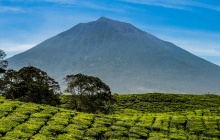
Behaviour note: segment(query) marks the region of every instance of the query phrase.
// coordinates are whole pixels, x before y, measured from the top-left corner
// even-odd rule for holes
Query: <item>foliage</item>
[[[5,60],[3,59],[7,56],[6,55],[4,51],[0,49],[0,95],[2,95],[2,91],[4,90],[4,84],[3,86],[4,82],[1,78],[3,73],[5,73],[6,70],[4,69],[7,68],[8,64],[9,63]]]
[[[198,110],[196,113],[202,115],[200,111],[199,113],[199,109],[204,108],[214,108],[219,107],[220,103],[220,96],[216,95],[209,94],[201,95],[181,94],[174,94],[154,93],[149,93],[147,94],[124,94],[120,95],[114,93],[112,97],[115,99],[116,109],[118,111],[125,109],[132,109],[137,110],[143,112],[167,112],[186,111],[190,110],[195,111],[193,110]],[[203,112],[207,114],[209,112]]]
[[[5,68],[7,68],[8,64],[9,63],[5,60],[4,59],[6,56],[5,52],[2,50],[0,50],[0,73],[4,73],[5,72]]]
[[[171,112],[192,111],[196,111],[191,113],[202,116],[203,115],[210,115],[210,110],[208,109],[214,108],[214,109],[220,106],[220,96],[216,95],[208,94],[202,95],[180,94],[173,94],[153,93],[149,93],[147,94],[113,94],[112,96],[112,100],[114,100],[114,104],[113,104],[111,109],[115,109],[111,112],[118,113],[124,113],[123,110],[128,109],[134,109],[129,113],[132,114],[137,114],[137,111],[144,112],[154,113],[167,112]],[[70,106],[70,95],[62,95],[60,96],[61,100],[61,106],[65,108],[69,108],[67,107]],[[204,109],[206,108],[209,110],[204,110],[203,113],[200,109]]]
[[[108,86],[99,79],[100,78],[85,75],[81,74],[78,74],[74,75],[68,75],[64,78],[67,84],[67,87],[66,92],[71,93],[72,95],[72,99],[71,103],[72,108],[77,110],[78,111],[82,111],[96,113],[101,112],[105,113],[109,113],[112,109],[113,108],[111,100],[111,92],[109,86]]]
[[[131,109],[124,109],[120,113],[108,115],[100,114],[92,114],[74,111],[50,106],[31,103],[26,103],[18,101],[12,101],[0,97],[0,111],[2,115],[0,117],[0,139],[4,140],[13,139],[22,139],[26,140],[30,139],[39,140],[49,139],[54,140],[60,140],[65,139],[72,140],[77,139],[81,140],[86,139],[146,139],[150,140],[161,139],[167,140],[172,139],[179,140],[196,139],[220,139],[220,107],[201,108],[193,111],[189,110],[178,112],[169,112],[165,113],[161,112],[153,113],[139,111]],[[212,98],[214,103],[215,98]]]
[[[42,104],[46,104],[55,105],[59,103],[59,97],[58,99],[59,89],[60,89],[59,84],[47,75],[47,73],[39,69],[32,66],[28,66],[23,68],[18,71],[12,70],[7,70],[3,77],[1,78],[3,82],[1,94],[7,98],[10,99],[19,99],[20,101],[31,102]]]

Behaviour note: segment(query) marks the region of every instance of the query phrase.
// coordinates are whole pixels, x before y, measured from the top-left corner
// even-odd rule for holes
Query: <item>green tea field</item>
[[[215,140],[220,139],[220,111],[219,96],[211,95],[173,95],[157,94],[164,97],[147,98],[151,95],[150,94],[140,95],[131,95],[114,95],[117,101],[116,109],[115,113],[109,115],[99,114],[89,114],[50,106],[31,103],[26,103],[18,101],[7,100],[0,97],[0,140],[72,140],[77,139],[81,140],[114,139],[116,140],[121,139],[127,139],[134,140],[138,139],[157,140],[189,140],[187,139],[196,140]],[[159,102],[158,99],[164,99]]]

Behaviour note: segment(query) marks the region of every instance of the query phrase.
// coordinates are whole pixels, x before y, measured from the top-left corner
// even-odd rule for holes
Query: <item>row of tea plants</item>
[[[99,114],[91,114],[73,111],[55,107],[30,103],[25,103],[18,101],[11,101],[0,97],[0,140],[20,140],[18,139],[26,140],[30,139],[33,140],[62,140],[64,139],[69,140],[80,139],[84,140],[109,139],[147,139],[152,140],[167,139],[177,139],[182,140],[193,139],[197,140],[198,139],[220,139],[220,108],[216,107],[207,109],[202,109],[191,111],[174,112],[164,113],[149,113],[131,109],[123,109],[118,113],[109,115]]]

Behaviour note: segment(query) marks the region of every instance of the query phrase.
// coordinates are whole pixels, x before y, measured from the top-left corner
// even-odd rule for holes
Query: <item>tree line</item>
[[[7,99],[11,99],[18,100],[26,102],[32,102],[40,104],[46,104],[56,106],[60,105],[60,97],[61,93],[59,84],[45,72],[38,68],[31,66],[24,67],[17,71],[12,69],[6,69],[9,63],[5,59],[6,55],[4,51],[0,49],[0,75],[1,73],[0,82],[0,95],[5,97]],[[74,74],[70,75],[67,75],[64,79],[67,86],[65,92],[72,93],[71,101],[68,108],[73,109],[80,111],[95,113],[108,113],[112,110],[113,106],[113,101],[110,88],[102,81],[97,77],[89,76],[81,74]]]

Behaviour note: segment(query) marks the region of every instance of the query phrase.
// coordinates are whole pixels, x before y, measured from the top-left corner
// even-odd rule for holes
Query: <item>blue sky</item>
[[[102,16],[130,23],[139,28],[164,40],[169,41],[186,50],[196,55],[214,63],[220,65],[220,0],[139,0],[0,0],[0,49],[3,49],[9,57],[22,52],[57,34],[70,28],[79,23],[83,23],[95,20]]]

